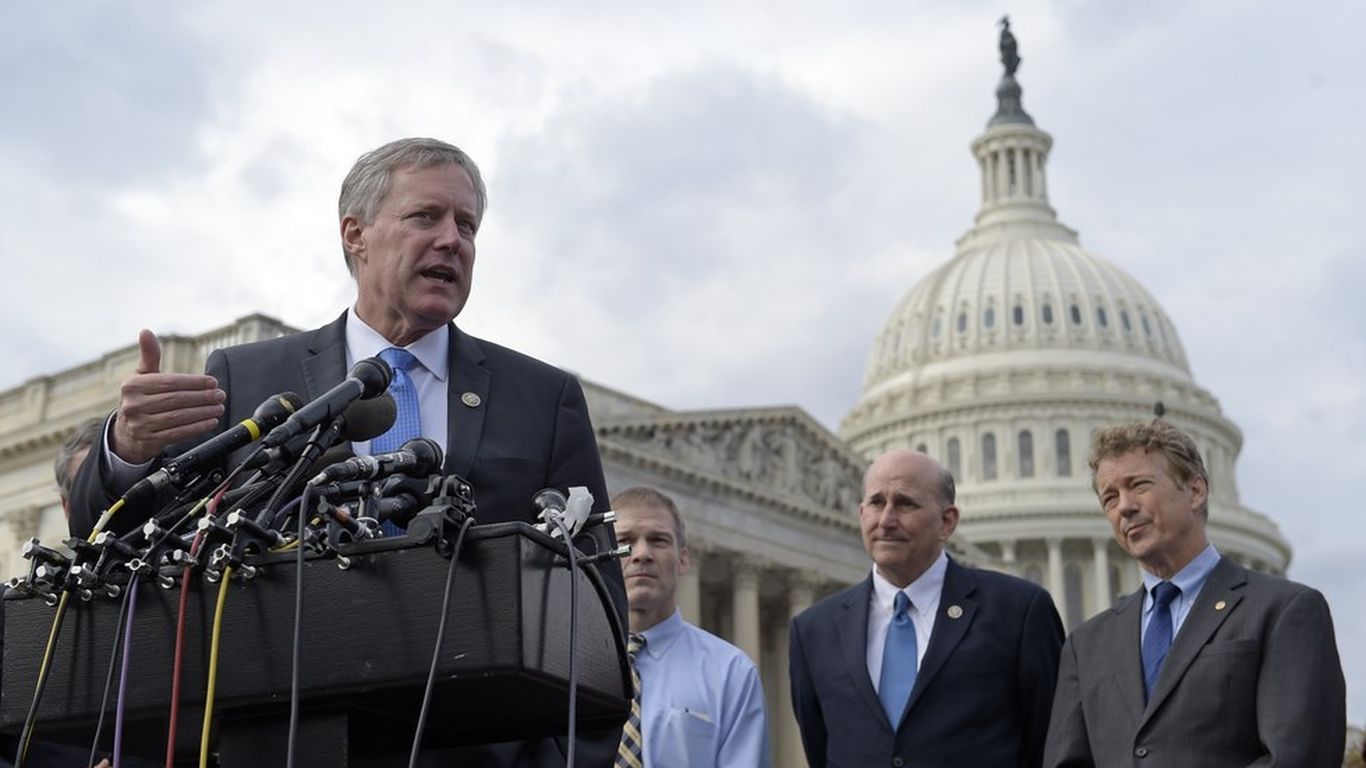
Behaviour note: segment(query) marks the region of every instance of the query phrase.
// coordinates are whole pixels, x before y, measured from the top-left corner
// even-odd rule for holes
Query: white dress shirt
[[[887,630],[893,617],[895,594],[903,590],[911,602],[911,618],[916,631],[917,647],[917,670],[925,655],[942,593],[948,561],[942,549],[939,556],[921,576],[903,589],[899,589],[880,574],[874,565],[872,577],[873,583],[868,616],[867,663],[870,679],[875,690],[879,688]]]
[[[408,372],[416,388],[419,402],[421,429],[421,436],[435,441],[444,451],[447,447],[448,415],[449,345],[450,323],[447,323],[421,337],[416,341],[404,348],[416,357],[418,363]],[[353,306],[348,311],[345,334],[347,366],[348,371],[359,360],[377,356],[379,352],[394,345],[358,317]],[[359,456],[369,454],[369,441],[352,443],[353,452]]]

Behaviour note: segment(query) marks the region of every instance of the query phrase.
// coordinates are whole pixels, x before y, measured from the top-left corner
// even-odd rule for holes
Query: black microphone
[[[349,405],[340,418],[339,444],[372,440],[387,431],[396,420],[397,411],[395,402],[391,394],[385,390],[379,396],[366,400],[357,400]],[[305,446],[305,436],[299,436],[277,447],[265,449],[254,455],[240,467],[243,472],[258,469],[267,475],[273,475],[284,471],[296,462]],[[330,460],[320,464],[321,459],[311,462],[309,474],[353,455],[348,444],[345,456],[336,456],[331,449],[322,457]]]
[[[328,467],[310,481],[310,485],[316,486],[328,482],[375,478],[398,473],[415,476],[432,475],[440,470],[444,456],[440,445],[427,438],[414,438],[404,443],[399,451],[369,456],[355,457]]]
[[[263,440],[263,445],[267,448],[277,447],[305,431],[330,420],[342,412],[355,400],[374,398],[388,388],[392,374],[390,366],[381,359],[372,357],[357,362],[343,381],[306,405],[269,433]]]
[[[173,483],[178,483],[191,473],[221,459],[234,451],[259,439],[265,434],[298,413],[302,403],[301,397],[291,392],[286,392],[271,397],[257,407],[250,418],[168,461],[163,467],[134,485],[123,497],[129,501],[160,490]]]

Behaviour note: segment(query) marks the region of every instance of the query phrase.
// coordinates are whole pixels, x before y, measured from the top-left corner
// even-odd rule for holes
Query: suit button
[[[892,761],[892,766],[895,768],[901,768],[904,764],[903,758],[898,757],[894,757]]]
[[[1148,754],[1148,748],[1140,747],[1135,750],[1135,756],[1139,758],[1145,758]]]

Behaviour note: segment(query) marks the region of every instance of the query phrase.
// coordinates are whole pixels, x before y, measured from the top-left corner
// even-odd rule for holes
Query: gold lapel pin
[[[1215,603],[1214,608],[1217,611],[1223,611],[1227,607],[1227,603],[1223,600],[1220,600]]]
[[[963,614],[963,610],[960,606],[955,604],[948,607],[947,614],[950,619],[959,619]]]
[[[474,392],[466,391],[461,396],[461,400],[464,405],[470,408],[476,408],[482,403],[480,396]]]

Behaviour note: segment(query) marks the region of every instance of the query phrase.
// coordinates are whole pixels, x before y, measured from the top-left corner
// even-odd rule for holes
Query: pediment
[[[800,513],[856,527],[864,463],[852,450],[798,407],[779,407],[732,410],[677,412],[633,418],[606,419],[596,427],[599,445],[606,459],[653,465],[697,477],[720,489],[773,503]]]

